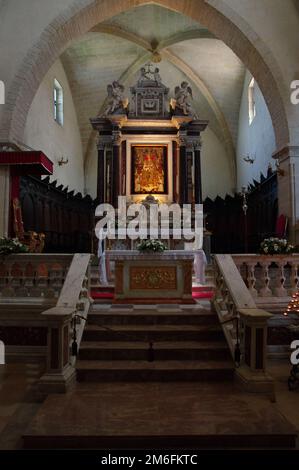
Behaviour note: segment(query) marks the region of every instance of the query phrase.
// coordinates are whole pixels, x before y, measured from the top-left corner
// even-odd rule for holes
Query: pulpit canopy
[[[10,166],[14,167],[14,173],[21,175],[26,174],[51,175],[53,172],[53,163],[43,152],[39,151],[10,151],[8,152],[0,152],[0,165]]]

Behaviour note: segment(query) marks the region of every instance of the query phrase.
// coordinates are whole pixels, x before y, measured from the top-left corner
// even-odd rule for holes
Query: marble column
[[[182,136],[180,131],[179,150],[179,158],[180,178],[179,189],[180,199],[180,203],[183,204],[187,204],[188,202],[188,184],[187,161],[187,152],[186,141]]]
[[[98,156],[97,177],[97,195],[98,203],[100,204],[105,202],[105,147],[104,143],[100,141],[98,144]]]
[[[179,202],[179,190],[178,186],[179,184],[178,177],[178,145],[176,141],[172,141],[173,147],[173,200],[175,203]]]
[[[289,239],[295,244],[299,244],[299,146],[290,146],[288,145],[273,154],[273,158],[276,160],[278,168],[277,172],[278,182],[278,213],[288,217]]]
[[[196,143],[194,149],[194,184],[195,200],[195,204],[200,204],[203,202],[202,199],[202,187],[201,166],[201,147],[200,143]]]
[[[118,205],[118,197],[120,194],[120,157],[121,151],[120,153],[121,143],[121,134],[119,128],[113,129],[112,138],[113,147],[112,154],[112,203],[116,208]]]

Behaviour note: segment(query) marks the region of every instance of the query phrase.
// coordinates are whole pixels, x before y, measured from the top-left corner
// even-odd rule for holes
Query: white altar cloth
[[[207,263],[207,259],[203,249],[199,249],[201,250],[195,250],[194,253],[194,269],[196,282],[197,282],[204,285],[206,281],[205,280],[205,271]]]

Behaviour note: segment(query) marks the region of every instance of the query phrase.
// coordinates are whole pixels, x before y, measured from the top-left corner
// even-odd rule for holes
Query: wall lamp
[[[68,158],[64,159],[63,157],[59,160],[58,161],[58,165],[61,166],[67,164],[68,164],[69,160]]]
[[[246,157],[243,157],[243,160],[248,163],[253,164],[255,162],[256,158],[256,156],[253,158],[248,155],[250,154],[247,154]]]

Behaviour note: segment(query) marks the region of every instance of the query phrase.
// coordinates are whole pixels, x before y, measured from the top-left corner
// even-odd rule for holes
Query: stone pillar
[[[297,244],[299,243],[299,146],[286,146],[273,154],[273,158],[276,159],[278,167],[277,173],[278,179],[278,208],[279,214],[282,214],[288,217],[289,234],[289,238],[292,243]]]
[[[40,391],[43,393],[64,393],[74,384],[76,377],[76,372],[70,361],[70,339],[71,337],[70,330],[72,315],[74,312],[74,308],[64,307],[55,307],[42,313],[47,319],[48,328],[47,349],[47,366],[45,374],[40,378],[38,386]]]
[[[244,330],[243,337],[244,338],[242,351],[243,355],[242,362],[242,366],[236,370],[236,376],[238,383],[242,385],[248,392],[261,392],[268,393],[272,398],[274,394],[273,381],[266,371],[267,343],[267,322],[273,315],[261,309],[248,308],[250,309],[239,309],[240,318],[243,323]]]
[[[97,177],[97,195],[98,203],[100,204],[105,202],[105,144],[99,140],[98,145],[98,156]]]

